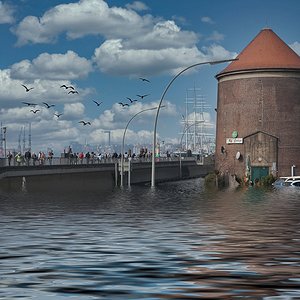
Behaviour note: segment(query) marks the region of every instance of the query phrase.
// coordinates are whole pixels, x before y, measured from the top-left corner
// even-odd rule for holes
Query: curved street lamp
[[[152,108],[144,109],[140,111],[131,117],[129,121],[128,121],[124,130],[122,142],[121,155],[121,177],[120,186],[123,187],[123,182],[124,164],[124,149],[125,137],[127,129],[130,123],[135,117],[144,112],[157,109],[159,107],[154,107]],[[162,106],[160,107],[165,107],[163,106]]]
[[[212,65],[237,60],[239,59],[227,59],[229,60],[210,61],[198,63],[191,65],[187,67],[181,71],[174,77],[173,78],[166,87],[162,95],[158,106],[157,109],[154,125],[153,141],[152,156],[151,180],[151,187],[155,187],[155,155],[156,139],[157,125],[158,117],[161,105],[165,95],[168,90],[174,81],[183,73],[192,68],[201,65],[208,64]]]

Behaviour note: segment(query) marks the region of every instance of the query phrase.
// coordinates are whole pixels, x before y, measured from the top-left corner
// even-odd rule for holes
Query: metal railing
[[[81,158],[56,157],[40,159],[31,159],[27,160],[23,158],[19,163],[14,157],[10,162],[8,158],[0,158],[0,167],[7,167],[11,166],[16,167],[18,166],[22,167],[27,166],[68,166],[75,165],[73,166],[82,165],[97,165],[120,162],[121,158],[112,158],[114,157],[101,158],[95,157],[79,159]],[[144,157],[135,156],[134,158],[131,158],[131,163],[134,163],[151,162],[152,156]],[[170,157],[156,157],[156,162],[179,161],[180,158],[176,156]],[[197,161],[196,157],[185,157],[181,159],[183,159],[186,161]],[[128,161],[128,158],[124,158],[125,161]]]

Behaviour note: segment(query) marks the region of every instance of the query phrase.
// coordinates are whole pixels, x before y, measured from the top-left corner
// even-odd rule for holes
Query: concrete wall
[[[72,166],[61,166],[25,167],[8,167],[0,169],[0,188],[8,191],[21,190],[34,191],[38,192],[49,191],[58,192],[61,190],[81,190],[85,191],[102,190],[112,190],[116,185],[116,181],[115,164],[104,164],[106,165]],[[175,180],[179,180],[180,169],[178,161],[164,162],[156,163],[156,182]],[[214,165],[197,165],[195,161],[182,161],[182,179],[197,177],[203,177],[214,170]],[[132,167],[131,178],[131,184],[150,183],[151,179],[151,162],[146,163],[134,163]],[[124,173],[124,186],[128,184],[128,173]],[[117,178],[117,184],[120,185],[120,175],[118,171]]]

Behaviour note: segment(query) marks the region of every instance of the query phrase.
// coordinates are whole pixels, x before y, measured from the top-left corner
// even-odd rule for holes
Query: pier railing
[[[120,158],[111,158],[113,157],[105,158],[101,158],[96,157],[92,158],[84,158],[82,159],[78,158],[56,157],[51,158],[40,159],[28,159],[30,160],[23,159],[19,162],[15,159],[13,159],[9,162],[8,158],[0,158],[0,167],[7,167],[11,166],[15,167],[20,166],[20,167],[29,166],[49,166],[54,165],[52,166],[81,165],[97,165],[120,162]],[[131,163],[151,162],[152,159],[150,155],[149,157],[137,157],[131,158]],[[175,161],[179,161],[180,159],[179,157],[157,157],[156,160],[158,162]],[[197,164],[203,164],[203,160],[201,156],[199,161],[196,157],[182,157],[181,160],[188,161],[197,161]],[[125,161],[128,161],[128,158],[125,158]]]

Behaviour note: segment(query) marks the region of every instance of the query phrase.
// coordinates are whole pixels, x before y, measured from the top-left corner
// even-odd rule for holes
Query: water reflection
[[[1,238],[0,259],[0,298],[11,299],[154,299],[300,299],[300,238],[299,229],[300,193],[257,189],[253,188],[233,191],[206,190],[201,179],[187,181],[162,184],[153,189],[146,186],[134,186],[128,190],[87,191],[83,193],[55,193],[42,195],[34,193],[0,193],[0,212]]]

